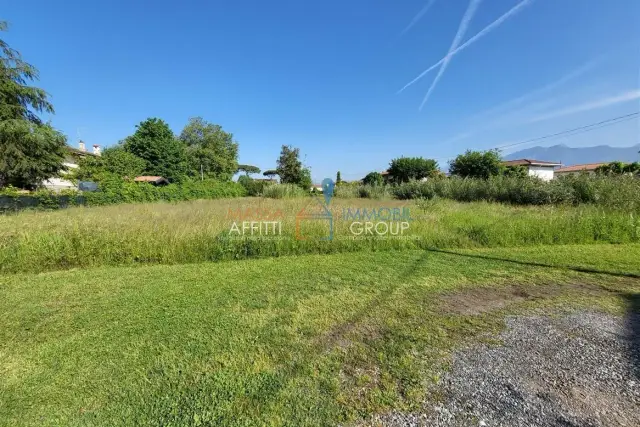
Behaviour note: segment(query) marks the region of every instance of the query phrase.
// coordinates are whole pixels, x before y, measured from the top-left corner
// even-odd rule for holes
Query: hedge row
[[[48,191],[38,191],[28,195],[6,192],[0,195],[0,211],[13,211],[31,208],[36,209],[57,209],[76,205],[95,206],[113,204],[164,201],[174,202],[201,199],[210,199],[242,197],[247,195],[246,188],[234,182],[224,182],[208,180],[204,181],[189,181],[179,184],[173,184],[157,187],[150,184],[142,183],[125,182],[120,180],[114,180],[101,183],[99,191],[78,193],[74,191],[67,191],[60,193],[56,193]]]

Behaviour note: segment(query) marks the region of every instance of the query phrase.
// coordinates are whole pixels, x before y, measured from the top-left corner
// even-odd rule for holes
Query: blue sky
[[[486,149],[591,123],[640,110],[640,3],[636,0],[528,0],[463,49],[452,55],[423,108],[419,108],[439,71],[439,66],[399,94],[398,90],[447,55],[456,38],[458,47],[522,2],[518,0],[472,0],[475,11],[468,0],[437,0],[425,11],[431,0],[328,0],[317,2],[296,0],[154,1],[75,1],[55,2],[35,0],[4,4],[1,19],[8,20],[12,28],[2,36],[42,73],[39,85],[49,92],[57,112],[51,122],[69,137],[69,144],[76,145],[78,133],[89,144],[113,145],[134,131],[134,126],[149,116],[163,118],[178,134],[190,116],[201,116],[233,133],[240,145],[240,162],[273,168],[282,143],[299,147],[316,182],[341,170],[343,179],[358,179],[371,170],[384,170],[392,158],[403,155],[436,158],[441,162],[467,149]],[[601,144],[624,146],[639,143],[638,119],[568,138],[545,141],[546,145],[587,146]]]

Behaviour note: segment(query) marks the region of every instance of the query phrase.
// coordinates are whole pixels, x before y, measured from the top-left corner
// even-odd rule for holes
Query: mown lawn
[[[458,250],[459,254],[419,250],[312,255],[198,264],[102,268],[0,276],[0,425],[13,426],[107,425],[218,426],[266,425],[317,426],[352,422],[391,408],[415,409],[426,396],[425,387],[435,382],[452,348],[484,332],[500,329],[504,314],[546,308],[563,309],[586,307],[624,313],[630,298],[640,292],[640,245],[602,245]],[[492,295],[490,303],[483,301],[483,294]]]

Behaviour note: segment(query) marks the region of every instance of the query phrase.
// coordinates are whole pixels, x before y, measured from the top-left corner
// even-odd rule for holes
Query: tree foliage
[[[609,162],[611,163],[604,164],[595,169],[595,173],[602,175],[611,175],[634,174],[640,174],[640,163],[636,162],[631,163],[615,162]]]
[[[526,167],[519,165],[515,166],[507,166],[502,169],[503,176],[519,178],[524,178],[528,176],[528,171]]]
[[[84,157],[79,160],[78,167],[73,173],[73,177],[78,180],[101,181],[106,179],[110,176],[114,176],[132,179],[142,174],[146,167],[146,161],[125,150],[122,146],[116,146],[104,150],[101,156],[88,156]]]
[[[45,180],[58,176],[64,169],[63,162],[67,153],[65,146],[66,139],[63,135],[48,124],[37,124],[21,119],[0,120],[0,188],[10,185],[18,188],[33,189]]]
[[[37,69],[23,60],[21,54],[0,38],[0,120],[15,119],[23,119],[36,124],[42,124],[41,120],[35,112],[41,112],[54,113],[54,108],[47,98],[48,94],[42,89],[27,85],[31,81],[38,80],[39,74]],[[9,28],[6,22],[0,20],[0,31],[5,31]]]
[[[155,118],[151,118],[142,122],[136,126],[136,132],[124,140],[123,145],[124,150],[144,160],[146,164],[143,173],[149,175],[158,176],[162,176],[166,178],[171,182],[177,182],[184,178],[187,171],[186,164],[186,156],[184,144],[176,138],[166,122],[160,119]]]
[[[275,176],[278,176],[278,174],[277,170],[271,169],[264,171],[263,176],[265,176],[269,178],[270,179],[274,179]]]
[[[368,185],[376,186],[381,185],[384,183],[384,178],[381,173],[377,172],[369,172],[363,179],[363,184]]]
[[[492,176],[496,176],[502,173],[502,161],[499,151],[495,150],[483,151],[485,152],[467,150],[464,154],[458,155],[455,159],[450,162],[450,173],[456,176],[487,179]]]
[[[335,184],[336,186],[342,184],[341,173],[339,170],[336,175],[336,180]]]
[[[229,180],[238,171],[238,145],[233,139],[233,134],[224,131],[220,125],[210,123],[200,117],[190,119],[178,138],[186,145],[189,174],[198,176],[202,173],[206,177],[224,180]]]
[[[388,171],[395,182],[407,182],[411,180],[418,180],[436,175],[438,170],[438,163],[432,159],[425,159],[421,157],[403,157],[392,160]]]
[[[303,167],[302,163],[299,158],[299,149],[284,145],[282,147],[280,156],[277,161],[277,167],[276,171],[280,178],[281,183],[285,184],[289,183],[299,185],[304,188],[309,189],[311,182],[309,170]],[[305,187],[306,182],[309,181],[309,185]],[[306,179],[308,174],[310,178]]]
[[[237,168],[238,172],[244,172],[247,176],[250,174],[257,174],[261,172],[260,168],[256,166],[250,165],[239,164]]]
[[[23,60],[19,52],[10,47],[6,42],[0,39],[0,187],[8,185],[31,189],[36,187],[44,180],[57,176],[65,169],[63,163],[66,153],[66,137],[48,124],[44,124],[36,113],[54,113],[53,105],[48,101],[46,92],[40,88],[29,86],[28,82],[39,79],[37,69]],[[7,23],[0,20],[0,31],[7,31]]]

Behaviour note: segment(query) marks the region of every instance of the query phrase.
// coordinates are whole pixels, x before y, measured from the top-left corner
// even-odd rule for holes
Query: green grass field
[[[314,426],[353,422],[392,408],[413,409],[425,398],[425,386],[434,382],[453,348],[485,332],[500,329],[505,314],[549,308],[564,310],[582,306],[624,314],[631,297],[640,293],[640,244],[609,245],[601,244],[494,248],[453,249],[453,253],[416,249],[310,255],[197,264],[108,267],[0,276],[0,426],[138,426],[234,426],[267,425]],[[57,219],[85,215],[84,210],[49,213],[50,231],[31,216],[36,229],[22,230],[23,236],[58,236]],[[131,224],[125,207],[110,207],[100,211],[107,224],[119,223],[148,233],[150,224]],[[167,224],[179,224],[172,205],[160,207]],[[120,235],[126,249],[133,229]],[[473,215],[458,205],[452,215]],[[160,236],[181,236],[182,228]],[[208,226],[193,213],[197,227]],[[546,215],[525,210],[523,215]],[[114,230],[105,240],[117,238]]]
[[[330,242],[313,239],[325,230],[320,225],[306,230],[311,238],[303,241],[295,240],[296,214],[313,202],[310,197],[278,200],[257,198],[194,201],[174,204],[154,203],[68,209],[51,212],[35,211],[0,217],[0,273],[36,272],[95,266],[145,264],[172,264],[304,254],[321,254],[360,251],[404,249],[502,247],[556,244],[622,243],[640,242],[640,216],[636,213],[610,210],[597,206],[562,206],[520,207],[482,202],[462,203],[445,200],[427,201],[372,200],[362,199],[334,199],[331,206],[335,221],[335,240]],[[341,220],[342,209],[372,208],[407,207],[414,219],[405,239],[388,239],[370,238],[359,240],[349,239],[349,221]],[[229,210],[236,212],[240,211],[281,213],[283,239],[228,238],[233,220],[229,218]]]

